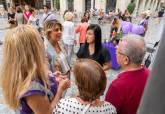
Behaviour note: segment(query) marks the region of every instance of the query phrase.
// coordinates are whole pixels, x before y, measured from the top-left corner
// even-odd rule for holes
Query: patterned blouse
[[[93,106],[81,104],[76,98],[64,98],[66,99],[61,99],[59,103],[57,104],[56,108],[55,108],[53,113],[56,114],[117,114],[116,111],[115,107],[111,104],[105,101],[104,100],[104,104],[101,106]]]

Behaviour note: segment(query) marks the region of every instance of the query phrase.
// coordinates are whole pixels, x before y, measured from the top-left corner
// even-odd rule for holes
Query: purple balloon
[[[144,27],[140,25],[135,25],[135,23],[132,27],[131,33],[132,32],[134,34],[140,35],[144,33],[145,32],[145,28]]]
[[[127,34],[131,32],[132,27],[132,23],[130,22],[122,21],[121,26],[122,32],[125,34]]]

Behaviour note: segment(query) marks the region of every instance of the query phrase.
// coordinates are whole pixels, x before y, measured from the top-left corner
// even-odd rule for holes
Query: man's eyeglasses
[[[127,55],[119,51],[116,52],[121,55],[127,56]]]
[[[118,54],[126,56],[129,60],[130,62],[130,57],[127,55],[119,51],[116,51],[117,53]]]

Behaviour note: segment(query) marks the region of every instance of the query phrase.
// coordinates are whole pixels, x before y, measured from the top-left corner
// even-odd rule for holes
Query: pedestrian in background
[[[31,7],[30,12],[32,15],[30,16],[27,24],[30,24],[31,25],[38,30],[39,28],[39,19],[37,14],[37,10],[33,8],[33,10]]]
[[[118,17],[115,17],[112,22],[111,25],[110,37],[114,36],[113,35],[113,32],[117,33],[120,26],[120,22]]]
[[[145,32],[142,34],[140,35],[145,36],[146,31],[147,32],[148,28],[148,19],[149,19],[146,13],[144,12],[143,11],[140,15],[141,19],[139,25],[143,26],[145,30]]]
[[[63,27],[63,31],[62,40],[64,44],[68,58],[69,63],[71,64],[71,60],[73,56],[74,52],[75,35],[75,33],[73,19],[74,16],[72,12],[66,12],[64,18],[65,16],[65,20],[63,24],[62,23]]]
[[[27,24],[28,21],[30,16],[31,16],[31,14],[30,9],[28,5],[25,5],[24,9],[25,8],[23,15],[24,19],[24,22],[22,23]]]
[[[86,10],[83,17],[87,18],[89,22],[90,18],[90,13],[87,9],[87,12]]]
[[[128,10],[125,10],[123,16],[122,14],[122,19],[123,21],[132,22],[132,18],[131,15]]]
[[[44,7],[44,13],[42,17],[40,27],[43,28],[45,22],[49,20],[56,20],[56,17],[53,12],[50,11],[50,7],[48,5],[44,5],[43,9]]]
[[[81,21],[80,25],[79,23],[75,30],[75,32],[80,34],[79,41],[80,46],[86,42],[86,32],[89,24],[88,23],[88,19],[85,17],[84,16],[81,20]]]
[[[23,24],[23,15],[22,10],[20,6],[17,6],[16,9],[16,17],[17,23],[18,25]]]
[[[8,15],[7,13],[8,17],[8,23],[10,24],[10,28],[13,28],[17,26],[17,23],[15,9],[12,7],[11,6],[8,10]]]

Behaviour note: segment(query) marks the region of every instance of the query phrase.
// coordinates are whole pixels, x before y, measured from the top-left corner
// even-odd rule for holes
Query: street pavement
[[[153,19],[150,19],[149,23],[149,27],[147,32],[146,35],[145,39],[147,46],[152,47],[155,42],[160,40],[158,36],[159,32],[161,32],[160,27],[161,29],[162,21],[161,23],[157,23],[156,19],[152,18]],[[5,18],[0,17],[0,41],[4,42],[4,37],[6,33],[9,29],[8,28],[9,26],[7,22],[7,19]],[[1,92],[1,88],[0,90],[0,114],[14,114],[14,111],[13,111],[7,107],[7,106],[3,104],[5,103],[1,103],[3,102],[3,97]],[[113,80],[115,79],[117,75],[120,71],[121,70],[117,71],[113,70],[109,70],[107,73],[107,77],[108,81],[106,90],[108,89],[109,85],[112,81]],[[109,39],[110,24],[104,24],[102,25],[101,26],[102,31],[103,37],[102,35],[103,39]],[[0,45],[0,66],[2,63],[3,53],[2,49],[3,51],[3,45]],[[75,88],[71,88],[67,94],[69,95],[70,94],[71,96],[71,93],[75,92]],[[92,19],[91,22],[94,23],[98,23],[96,19]],[[58,19],[61,20],[62,20],[62,17],[58,16]],[[75,20],[76,22],[77,25],[77,20]],[[102,98],[104,99],[104,95]],[[78,39],[78,34],[77,37]],[[75,50],[77,50],[76,48]]]

